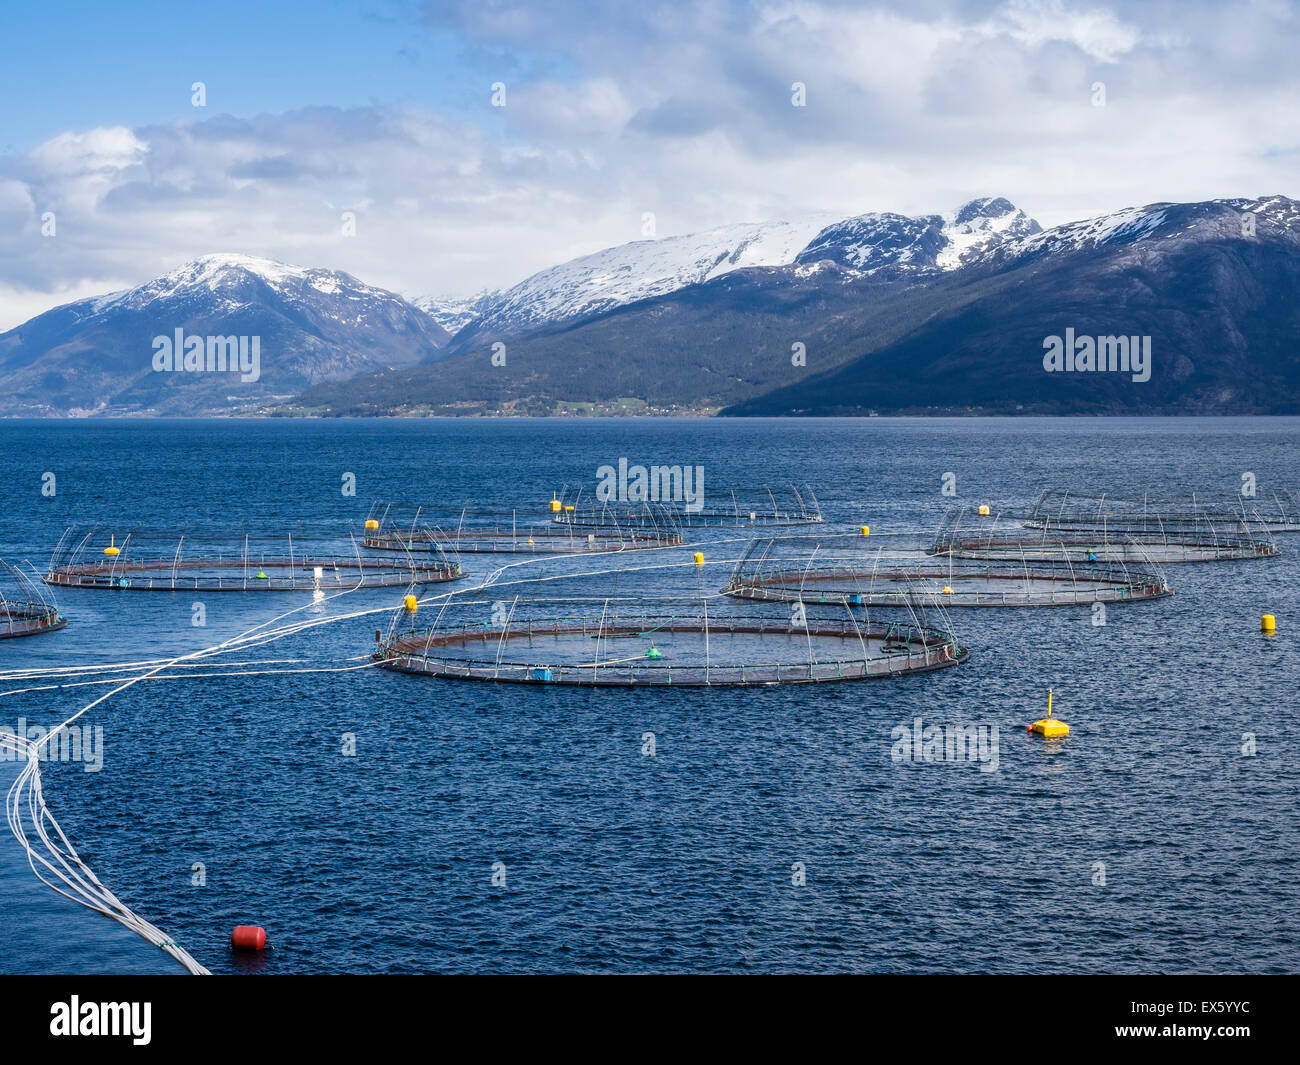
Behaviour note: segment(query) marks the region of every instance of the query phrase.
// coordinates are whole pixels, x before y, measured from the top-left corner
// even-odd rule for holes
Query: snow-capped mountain
[[[1287,412],[1300,407],[1300,373],[1293,339],[1300,331],[1300,202],[1275,196],[1129,208],[1046,230],[1002,198],[975,199],[946,215],[877,214],[726,227],[706,233],[623,245],[546,270],[505,291],[456,301],[422,300],[425,310],[344,274],[231,255],[207,256],[133,289],[58,307],[0,336],[0,414],[197,413],[255,410],[287,403],[337,412],[546,413],[561,404],[641,397],[651,408],[770,413],[905,409],[1027,411]],[[1139,387],[1117,375],[1043,377],[1041,340],[1068,326],[1080,334],[1151,337],[1155,359],[1150,379]],[[257,337],[262,363],[256,381],[225,372],[158,372],[154,344],[178,332],[212,341]],[[482,357],[489,342],[509,337],[511,374]],[[789,358],[795,340],[807,349],[807,368]],[[451,343],[438,320],[462,329]]]
[[[975,411],[992,413],[1289,414],[1300,412],[1300,306],[1293,297],[1300,288],[1300,201],[1271,196],[1138,206],[1007,240],[967,258],[955,288],[934,287],[934,304],[913,317],[909,328],[826,374],[795,379],[788,386],[734,406],[728,414],[843,414],[865,409]],[[1116,366],[1101,358],[1080,372],[1049,372],[1043,361],[1044,340],[1067,332],[1080,337],[1127,340],[1146,365]]]
[[[795,221],[731,225],[695,234],[640,241],[613,247],[544,270],[505,290],[485,298],[478,317],[456,338],[454,347],[458,350],[521,334],[546,325],[587,316],[697,284],[743,268],[789,265],[798,253],[834,216],[814,213]]]
[[[1295,240],[1300,238],[1300,202],[1281,196],[1254,198],[1237,198],[1188,203],[1163,202],[1124,209],[1101,216],[1065,224],[1029,235],[1019,235],[984,250],[974,259],[1004,267],[1018,261],[1070,255],[1077,252],[1138,245],[1152,238],[1184,235],[1199,240],[1219,238],[1235,239],[1243,237],[1250,226],[1256,235]]]
[[[413,299],[411,303],[434,319],[437,324],[452,337],[468,323],[481,315],[484,307],[494,294],[485,290],[472,296],[464,297],[442,297],[426,296]]]
[[[343,272],[299,267],[240,255],[209,255],[134,288],[57,307],[0,336],[0,413],[53,414],[151,410],[173,414],[251,409],[292,396],[313,383],[344,378],[390,366],[407,366],[436,355],[448,336],[434,321],[393,293],[364,284]],[[230,371],[159,372],[154,361],[159,336],[174,341],[179,329],[181,338],[199,338],[206,352],[210,336],[214,351],[225,351],[227,338],[257,339],[259,365],[255,381]]]
[[[821,231],[797,256],[799,266],[828,261],[851,273],[868,274],[891,266],[914,271],[953,270],[1005,241],[1041,232],[1040,224],[1003,198],[981,198],[965,204],[949,214],[911,217],[890,213],[872,213],[846,219]]]
[[[1026,238],[1043,231],[1038,222],[1003,198],[980,198],[968,202],[951,215],[944,216],[941,228],[946,244],[936,257],[936,266],[946,270],[955,269],[970,262],[1009,241]]]
[[[264,258],[233,254],[213,254],[196,259],[162,276],[134,288],[85,301],[96,315],[112,309],[142,310],[165,301],[210,299],[217,305],[236,307],[260,296],[259,289],[267,289],[287,303],[321,311],[339,321],[361,323],[387,305],[406,306],[405,301],[391,292],[369,286],[342,272],[295,266]],[[320,297],[332,297],[337,305],[330,306]]]
[[[936,257],[945,245],[937,216],[914,218],[892,213],[872,213],[843,220],[823,230],[800,252],[795,261],[797,265],[832,263],[848,271],[865,273],[891,265],[934,268]]]
[[[913,219],[897,215],[862,216],[822,228],[797,255],[798,265],[728,272],[700,283],[514,338],[509,359],[525,373],[500,373],[477,347],[454,352],[444,361],[312,389],[309,403],[339,413],[555,413],[577,402],[620,408],[632,396],[656,411],[715,410],[744,415],[826,415],[877,412],[1040,414],[1292,414],[1300,412],[1300,302],[1300,202],[1280,197],[1139,206],[1043,231],[1003,200],[975,200],[947,216]],[[1122,339],[1144,354],[1144,367],[1108,366],[1106,372],[1050,372],[1044,363],[1044,340],[1069,330],[1079,337]],[[807,355],[804,363],[790,358],[796,342]]]
[[[665,295],[748,267],[812,267],[831,262],[848,274],[867,274],[886,267],[920,270],[950,270],[1006,240],[1040,232],[1038,223],[1003,198],[982,198],[968,202],[947,215],[909,216],[876,212],[842,220],[826,213],[805,215],[793,221],[729,225],[701,233],[634,242],[600,251],[542,271],[503,292],[477,297],[474,316],[462,321],[458,315],[470,309],[461,302],[427,298],[415,302],[422,307],[449,308],[456,316],[439,322],[455,334],[452,323],[466,327],[453,341],[452,350],[461,351],[558,323],[583,318],[645,299]]]

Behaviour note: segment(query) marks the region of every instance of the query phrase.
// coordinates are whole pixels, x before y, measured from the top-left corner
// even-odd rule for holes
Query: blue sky
[[[738,222],[886,210],[915,214],[947,211],[976,196],[1006,196],[1047,226],[1151,201],[1300,193],[1300,13],[1292,0],[1147,0],[708,0],[628,4],[604,0],[483,0],[254,3],[236,0],[215,5],[50,3],[7,9],[0,79],[0,330],[65,301],[139,283],[205,253],[235,252],[339,269],[406,295],[462,295],[512,284],[540,268],[641,236],[644,215],[655,215],[657,238]],[[207,107],[190,106],[192,82],[206,83]],[[494,82],[506,84],[506,107],[492,106]],[[794,83],[805,85],[806,106],[793,106]],[[343,216],[356,218],[356,236],[341,235]]]
[[[139,125],[168,120],[194,120],[189,87],[200,79],[208,86],[208,113],[256,114],[323,105],[344,107],[382,102],[405,102],[465,114],[484,79],[477,67],[496,62],[468,45],[463,34],[436,26],[431,9],[405,2],[362,4],[331,0],[308,4],[224,0],[216,4],[141,2],[121,4],[59,1],[6,7],[4,22],[7,45],[0,69],[0,98],[22,104],[5,108],[0,149],[26,150],[55,132],[101,124]],[[521,49],[516,62],[530,63]]]

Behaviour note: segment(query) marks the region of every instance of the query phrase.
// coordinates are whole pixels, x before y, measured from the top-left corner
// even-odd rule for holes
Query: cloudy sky
[[[0,330],[67,300],[137,284],[206,252],[239,252],[340,269],[407,295],[461,295],[507,285],[558,261],[641,237],[643,214],[654,213],[658,236],[818,211],[939,213],[978,195],[1005,195],[1047,226],[1147,201],[1300,193],[1300,12],[1293,2],[1010,0],[996,3],[803,0],[706,0],[698,3],[472,0],[463,4],[393,0],[195,5],[147,0],[121,5],[51,0],[6,11],[6,58],[0,66]],[[794,83],[804,84],[806,107],[792,104]],[[194,83],[203,82],[205,106],[194,106]],[[343,234],[345,212],[355,216],[355,236]]]

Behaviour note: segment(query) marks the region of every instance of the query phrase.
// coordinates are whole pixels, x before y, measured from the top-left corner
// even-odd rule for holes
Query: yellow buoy
[[[1275,616],[1270,614],[1266,614],[1261,617],[1261,632],[1273,634],[1276,630],[1276,623]]]
[[[869,526],[863,525],[861,528],[861,535],[865,537],[865,536],[869,536],[870,532]]]
[[[1068,736],[1071,728],[1065,723],[1052,717],[1052,690],[1049,688],[1047,717],[1034,722],[1026,729],[1031,733],[1050,738]]]
[[[404,596],[404,607],[407,612],[414,613],[418,611],[418,600],[416,596],[412,594]]]
[[[953,589],[949,586],[945,585],[941,590],[941,594],[948,595],[953,594]]]
[[[379,526],[378,519],[366,519],[364,527],[367,531],[371,531],[378,530]]]
[[[553,498],[550,502],[550,508],[551,512],[558,512],[562,509],[562,504],[557,498]]]
[[[988,505],[980,505],[978,508],[978,516],[990,516],[990,509]]]
[[[694,562],[697,567],[704,565],[704,556],[702,552],[694,552]]]
[[[113,557],[120,555],[120,549],[115,546],[115,535],[111,535],[110,540],[110,545],[103,549],[103,555]]]

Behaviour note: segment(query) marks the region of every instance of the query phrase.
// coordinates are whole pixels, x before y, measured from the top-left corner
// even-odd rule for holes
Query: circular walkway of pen
[[[379,665],[389,669],[444,678],[521,683],[591,686],[675,686],[684,687],[798,684],[889,677],[937,669],[964,662],[970,654],[949,632],[906,625],[808,619],[800,625],[788,619],[664,617],[628,621],[578,617],[537,618],[500,625],[441,626],[395,634],[382,641],[375,655]]]

